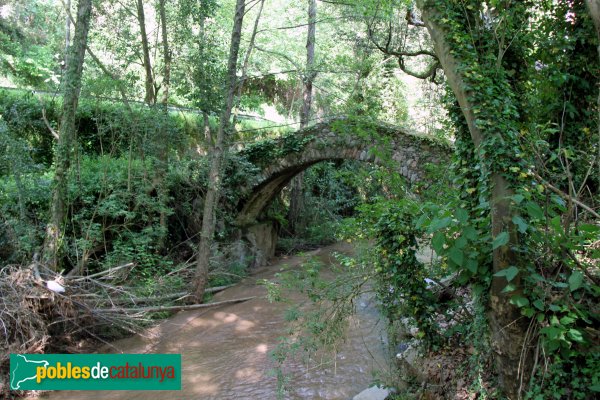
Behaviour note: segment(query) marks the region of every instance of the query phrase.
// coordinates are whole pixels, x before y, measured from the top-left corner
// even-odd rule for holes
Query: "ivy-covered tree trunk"
[[[457,99],[465,119],[473,142],[477,151],[481,151],[494,141],[497,151],[510,153],[510,149],[498,148],[498,146],[510,146],[512,141],[498,136],[498,132],[491,133],[482,128],[477,113],[487,105],[474,103],[474,87],[466,79],[465,72],[471,73],[475,72],[482,75],[494,72],[481,69],[476,71],[477,49],[472,47],[469,51],[461,41],[469,36],[468,25],[463,16],[460,21],[450,20],[451,16],[446,11],[444,2],[433,3],[423,0],[418,0],[418,5],[422,13],[423,19],[433,41],[435,52],[443,68],[449,85]],[[489,296],[489,320],[492,345],[501,390],[511,399],[519,399],[523,385],[528,383],[529,360],[527,349],[526,336],[528,321],[510,301],[511,296],[519,290],[519,276],[510,282],[516,287],[515,291],[502,293],[508,282],[505,278],[493,276]],[[513,249],[517,246],[516,230],[512,222],[513,212],[511,205],[513,190],[500,165],[489,164],[482,167],[490,171],[489,180],[492,190],[490,201],[491,223],[491,236],[501,244],[493,250],[493,271],[496,273],[512,266],[519,266],[518,256]],[[514,125],[509,116],[502,115],[500,110],[487,110],[496,113],[494,123],[500,125],[505,123],[507,136]],[[474,54],[472,59],[458,58],[455,49],[459,47]],[[443,20],[462,31],[464,37],[442,25]],[[489,153],[485,155],[489,163],[496,162]],[[492,80],[499,78],[495,76]]]
[[[310,119],[310,115],[312,104],[312,100],[313,82],[316,75],[314,68],[314,59],[317,9],[316,0],[308,0],[308,30],[306,47],[307,51],[307,55],[306,70],[303,79],[303,102],[300,115],[300,127],[301,129],[307,126]],[[288,216],[289,228],[292,233],[297,232],[304,210],[304,196],[303,185],[304,173],[302,172],[292,179],[291,185],[290,204]]]
[[[241,35],[245,10],[245,0],[236,0],[236,6],[228,62],[225,102],[214,145],[210,146],[211,161],[209,173],[208,189],[204,201],[203,217],[199,248],[196,263],[193,294],[196,302],[202,302],[208,278],[211,246],[215,229],[215,213],[219,198],[222,175],[221,167],[225,148],[227,144],[227,136],[230,130],[230,120],[235,97],[237,78],[237,63],[241,39]]]
[[[171,64],[171,57],[168,36],[165,0],[159,0],[158,6],[161,25],[161,30],[163,53],[163,73],[161,106],[164,116],[164,120],[161,126],[159,141],[159,152],[158,156],[160,165],[157,170],[157,180],[158,194],[163,208],[160,213],[160,225],[163,232],[162,240],[158,245],[158,249],[163,249],[168,229],[167,224],[167,215],[164,209],[167,204],[168,193],[165,181],[165,177],[168,171],[169,162],[168,158],[169,154],[169,127],[168,122],[169,118],[168,103],[170,86]]]
[[[64,55],[65,59],[65,67],[66,69],[67,56],[68,50],[70,46],[71,34],[71,26],[70,15],[69,15],[71,7],[71,0],[67,0],[65,3],[66,14],[67,14],[65,18],[65,45],[64,49],[65,51]]]
[[[141,37],[143,60],[143,64],[145,71],[145,102],[148,104],[156,104],[156,96],[153,73],[151,64],[150,51],[146,29],[144,7],[143,0],[137,0],[137,14]]]
[[[598,41],[598,55],[600,60],[600,0],[586,0],[586,4],[589,12],[592,18],[594,25],[596,29],[596,34]],[[597,171],[600,176],[600,93],[599,93],[597,102],[598,108],[598,138]],[[600,77],[597,83],[600,87]]]
[[[75,154],[76,138],[76,113],[80,94],[83,66],[91,17],[92,5],[92,0],[78,0],[77,17],[72,44],[68,51],[67,68],[64,77],[63,105],[55,163],[56,167],[54,181],[51,222],[47,228],[46,241],[44,245],[44,257],[55,270],[59,267],[59,249],[67,214],[68,178],[71,162]]]

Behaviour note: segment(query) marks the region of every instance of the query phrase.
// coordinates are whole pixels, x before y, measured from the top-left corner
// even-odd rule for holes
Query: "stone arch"
[[[426,169],[427,164],[444,164],[449,162],[452,150],[450,145],[412,132],[408,129],[378,123],[354,121],[346,118],[338,118],[321,123],[269,142],[268,151],[261,152],[261,158],[253,157],[253,151],[241,150],[241,154],[246,153],[249,159],[259,167],[260,171],[256,184],[246,189],[246,194],[238,206],[239,212],[236,222],[239,227],[248,227],[256,224],[260,215],[276,196],[291,180],[294,176],[318,162],[334,160],[357,160],[382,164],[384,159],[391,159],[398,172],[411,183],[427,181],[428,177]]]

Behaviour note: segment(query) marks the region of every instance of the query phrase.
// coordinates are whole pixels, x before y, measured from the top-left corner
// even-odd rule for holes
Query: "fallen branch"
[[[236,285],[234,284],[229,284],[231,285],[227,285],[221,286],[208,288],[204,291],[207,293],[214,293],[219,292],[232,287]]]
[[[86,280],[90,280],[94,278],[99,277],[106,275],[110,275],[117,271],[122,269],[125,268],[131,267],[135,265],[134,263],[128,263],[123,265],[105,270],[94,274],[78,277],[74,277],[69,280],[72,282],[77,282]]]
[[[189,292],[179,292],[163,296],[139,297],[134,297],[126,299],[120,300],[119,299],[118,303],[146,303],[159,302],[174,299],[180,300],[187,297],[191,295]],[[232,284],[233,285],[228,285],[208,288],[204,291],[207,293],[216,293],[224,290],[231,287],[236,286]]]
[[[135,308],[121,308],[99,309],[92,310],[95,312],[100,313],[147,313],[151,312],[174,311],[184,311],[215,307],[223,305],[243,302],[257,298],[254,296],[229,300],[212,303],[199,304],[175,306],[155,306]]]

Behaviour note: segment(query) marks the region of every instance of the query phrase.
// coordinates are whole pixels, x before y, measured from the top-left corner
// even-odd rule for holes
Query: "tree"
[[[65,52],[65,62],[66,60],[66,54],[68,50],[70,45],[71,27],[71,23],[69,15],[71,7],[71,0],[67,0],[65,4],[65,8],[67,11],[67,15],[65,18],[65,48],[64,46]]]
[[[0,17],[0,74],[7,77],[13,84],[31,86],[38,88],[47,88],[56,89],[60,79],[61,71],[52,55],[59,54],[63,60],[66,56],[64,25],[55,22],[62,17],[62,9],[59,2],[40,2],[36,0],[27,0],[11,1],[1,0],[0,5],[1,10]]]
[[[196,302],[202,301],[208,279],[212,243],[216,224],[215,213],[218,202],[222,176],[222,163],[224,156],[224,151],[231,128],[230,120],[235,98],[237,79],[236,73],[245,9],[245,0],[237,0],[236,5],[228,60],[227,79],[225,87],[225,104],[223,108],[214,145],[209,146],[211,155],[208,186],[204,201],[203,216],[199,247],[196,262],[196,268],[193,286],[193,296]]]
[[[168,136],[169,128],[168,124],[169,114],[168,106],[170,85],[171,65],[171,51],[169,47],[167,24],[167,19],[165,7],[165,0],[159,0],[158,6],[160,18],[161,32],[163,52],[163,73],[162,90],[163,90],[161,102],[162,111],[164,115],[158,139],[159,141],[158,159],[160,164],[157,169],[157,180],[158,192],[162,202],[166,205],[168,195],[164,178],[168,170],[168,160],[169,140]],[[160,216],[160,225],[165,236],[168,231],[166,211],[162,210]],[[159,244],[159,249],[164,247],[164,241]]]
[[[159,12],[161,23],[161,31],[163,50],[163,81],[162,85],[163,93],[161,102],[165,110],[167,110],[170,85],[171,67],[171,51],[169,47],[167,21],[165,6],[165,0],[159,0]]]
[[[83,67],[91,16],[92,6],[92,0],[78,0],[77,19],[72,44],[69,50],[67,61],[67,68],[64,78],[63,104],[57,150],[55,160],[56,167],[54,181],[51,222],[47,229],[47,237],[45,245],[45,255],[55,269],[58,265],[58,258],[59,246],[67,214],[67,181],[76,143],[76,124],[75,115],[78,104],[82,78]]]
[[[259,10],[255,19],[252,32],[249,43],[248,48],[244,57],[244,60],[242,65],[241,74],[238,85],[238,98],[241,98],[243,91],[244,85],[247,78],[249,63],[252,53],[254,49],[256,37],[258,32],[258,28],[260,20],[264,7],[265,0],[260,0]],[[240,108],[238,107],[234,116],[233,122],[235,124],[237,117],[237,112]]]
[[[586,4],[596,29],[596,34],[598,41],[598,46],[597,48],[599,60],[600,58],[600,0],[586,0]],[[597,170],[600,177],[600,93],[599,93],[597,102],[598,108],[598,138],[599,142],[598,151],[598,165]],[[600,86],[600,79],[598,84]]]
[[[534,310],[527,312],[524,308],[530,301],[525,290],[531,270],[537,263],[535,250],[520,251],[529,238],[523,225],[525,220],[535,220],[544,216],[541,208],[530,201],[528,215],[523,215],[519,205],[521,196],[530,196],[531,183],[524,181],[529,174],[522,172],[532,167],[535,150],[523,143],[526,129],[537,128],[548,120],[561,119],[555,110],[557,104],[544,104],[542,110],[527,102],[540,94],[527,95],[528,80],[537,81],[540,74],[533,65],[537,60],[526,59],[527,49],[531,48],[532,33],[522,30],[532,22],[535,11],[544,15],[543,21],[571,24],[563,13],[556,18],[543,9],[536,10],[533,3],[467,1],[461,4],[450,1],[433,1],[419,0],[417,3],[434,46],[436,56],[443,68],[448,85],[454,95],[463,120],[457,124],[458,134],[468,133],[471,143],[461,142],[469,151],[462,150],[468,164],[479,166],[481,186],[477,195],[487,197],[491,222],[492,254],[492,274],[489,292],[488,315],[492,346],[501,390],[511,399],[520,398],[528,383],[533,363],[533,353],[531,347]],[[561,191],[534,172],[529,173],[536,177],[533,183],[540,190],[544,191],[543,183],[571,203],[580,205],[594,216],[598,214],[577,200],[568,166],[563,176],[569,183],[568,194]],[[565,207],[562,224],[567,227],[572,219],[573,207]],[[580,6],[582,2],[568,2],[566,12]],[[561,151],[564,130],[559,126],[560,137],[556,147]],[[561,54],[558,50],[547,62],[556,63]],[[541,86],[555,88],[549,81],[542,81]],[[538,66],[539,70],[558,67],[551,65]],[[550,249],[564,257],[564,249]],[[570,36],[557,34],[556,42]],[[569,265],[563,258],[558,265]],[[569,52],[569,47],[565,46],[562,52]],[[571,139],[576,146],[577,136]],[[582,179],[582,188],[588,177]],[[566,102],[559,107],[564,110]]]
[[[145,16],[143,0],[137,0],[137,15],[139,26],[142,46],[143,64],[145,72],[145,102],[148,104],[155,104],[156,100],[156,92],[153,72],[151,63],[150,50],[146,28]]]
[[[510,302],[511,293],[502,293],[508,282],[502,277],[494,277],[490,292],[490,324],[493,347],[495,352],[500,386],[510,398],[518,398],[520,391],[520,380],[519,369],[522,361],[521,357],[525,341],[528,323],[527,319],[522,318],[517,307],[513,306]],[[473,103],[473,93],[465,81],[464,75],[470,66],[470,59],[458,59],[453,51],[455,36],[440,23],[446,10],[442,6],[419,0],[417,3],[422,13],[423,19],[432,39],[437,57],[443,67],[449,87],[455,95],[468,127],[475,148],[481,148],[492,140],[496,132],[482,130],[477,120],[476,110],[481,106]],[[514,212],[511,205],[511,197],[514,193],[505,175],[497,170],[490,173],[490,185],[493,187],[490,200],[492,225],[491,229],[493,240],[508,233],[508,240],[502,245],[495,248],[493,254],[493,269],[495,273],[518,264],[518,255],[513,252],[517,239],[515,226],[511,221]],[[498,123],[513,131],[515,127],[509,116],[500,114]],[[468,28],[463,22],[461,25],[466,32]],[[508,131],[505,135],[515,133]]]
[[[308,0],[308,28],[306,48],[306,68],[303,77],[303,101],[300,116],[300,129],[305,128],[309,122],[312,103],[313,89],[313,82],[316,76],[316,72],[314,68],[315,38],[317,10],[316,0]],[[304,209],[304,200],[303,185],[304,173],[302,171],[292,179],[291,185],[290,204],[288,216],[289,228],[291,232],[296,232]]]

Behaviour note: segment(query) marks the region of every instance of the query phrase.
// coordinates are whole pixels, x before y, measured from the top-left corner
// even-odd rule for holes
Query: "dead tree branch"
[[[117,307],[108,309],[95,309],[94,312],[101,313],[145,313],[169,311],[173,312],[178,311],[186,311],[220,306],[223,305],[243,302],[257,298],[253,296],[249,297],[228,300],[212,303],[194,304],[190,305],[172,306],[155,306],[135,308],[121,308]]]

